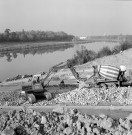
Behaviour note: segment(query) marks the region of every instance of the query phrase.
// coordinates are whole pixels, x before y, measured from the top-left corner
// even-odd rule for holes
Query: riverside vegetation
[[[61,32],[45,31],[33,31],[35,30],[30,31],[26,31],[23,29],[22,31],[12,32],[11,31],[11,30],[7,28],[8,29],[5,29],[4,33],[0,33],[0,43],[5,42],[35,42],[40,41],[38,42],[43,41],[70,41],[72,40],[74,36],[72,35],[68,35],[67,33],[60,31]]]
[[[104,47],[99,51],[97,53],[91,50],[87,50],[86,48],[82,48],[82,49],[81,51],[77,51],[73,58],[71,60],[72,64],[75,65],[80,65],[86,63],[90,61],[92,61],[98,58],[100,58],[106,56],[113,55],[121,52],[122,51],[132,48],[132,42],[124,41],[126,42],[123,42],[119,45],[118,45],[111,49],[108,47]]]

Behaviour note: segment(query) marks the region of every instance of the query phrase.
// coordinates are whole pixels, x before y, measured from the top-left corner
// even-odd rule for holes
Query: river
[[[0,81],[3,81],[7,79],[7,78],[11,78],[16,76],[19,74],[23,74],[21,75],[28,74],[33,74],[38,72],[43,71],[47,72],[48,71],[50,67],[73,57],[77,50],[81,50],[84,47],[88,49],[88,50],[92,50],[96,52],[100,50],[103,47],[108,46],[109,48],[113,48],[114,46],[119,45],[119,43],[101,42],[93,42],[95,43],[80,44],[76,45],[73,47],[62,49],[49,51],[43,50],[29,52],[19,53],[16,52],[10,53],[1,57],[0,58]]]

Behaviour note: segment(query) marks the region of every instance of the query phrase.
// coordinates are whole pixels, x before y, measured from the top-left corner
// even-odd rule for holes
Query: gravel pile
[[[127,117],[126,118],[114,119],[108,116],[104,115],[97,116],[79,113],[77,109],[72,109],[69,111],[59,111],[59,110],[46,113],[44,112],[37,112],[33,110],[29,109],[27,110],[14,110],[7,113],[4,113],[0,115],[0,134],[3,135],[131,135],[132,133],[132,114],[131,114]]]
[[[18,106],[26,102],[26,98],[20,97],[20,90],[16,90],[14,91],[10,91],[0,92],[0,106],[4,106],[2,105],[9,106]]]
[[[49,101],[45,100],[42,99],[42,100],[37,101],[37,103],[31,104],[27,101],[26,102],[26,98],[22,97],[20,97],[20,91],[8,92],[1,92],[0,95],[0,105],[12,106],[27,105],[36,106],[47,105],[62,104],[66,104],[83,105],[99,105],[104,104],[108,105],[112,104],[123,105],[131,105],[132,103],[132,88],[130,87],[121,87],[119,88],[111,88],[107,89],[99,88],[87,88],[77,89],[67,92],[60,94],[55,95],[55,98]]]
[[[100,103],[104,103],[117,104],[115,103],[122,105],[128,105],[132,104],[132,88],[128,87],[122,87],[120,88],[111,88],[107,89],[91,88],[93,89],[84,88],[80,90],[76,89],[72,91],[65,93],[60,94],[53,100],[57,103],[73,103],[81,105],[98,105]]]
[[[132,88],[130,87],[123,87],[119,88],[108,88],[110,89],[94,88],[90,89],[86,88],[81,89],[77,89],[64,93],[56,95],[56,96],[53,100],[49,101],[43,100],[38,102],[34,104],[29,104],[28,101],[23,104],[27,105],[31,105],[35,106],[46,105],[63,104],[84,105],[99,105],[103,104],[108,105],[112,104],[113,105],[131,105],[132,103]]]

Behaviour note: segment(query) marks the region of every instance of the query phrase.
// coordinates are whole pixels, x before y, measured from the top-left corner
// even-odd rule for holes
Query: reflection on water
[[[13,61],[12,60],[12,59],[16,59],[18,55],[18,54],[22,54],[24,57],[24,59],[26,55],[31,54],[34,56],[36,54],[51,53],[57,51],[64,51],[64,50],[72,47],[74,46],[65,46],[58,48],[59,47],[45,48],[37,48],[33,49],[21,50],[17,51],[19,50],[15,51],[8,51],[0,52],[0,57],[6,57],[6,60],[9,62]]]

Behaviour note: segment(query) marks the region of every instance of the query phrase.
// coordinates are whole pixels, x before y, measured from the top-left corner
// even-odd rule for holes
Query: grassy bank
[[[114,55],[119,53],[125,50],[132,48],[132,43],[125,41],[127,42],[124,42],[119,45],[118,45],[111,49],[108,47],[104,47],[99,51],[97,53],[91,50],[83,49],[81,51],[77,51],[73,58],[71,60],[72,64],[75,65],[80,65],[94,60],[98,58],[104,57],[105,56]]]
[[[8,43],[1,43],[0,46],[0,52],[7,51],[24,50],[22,49],[26,49],[25,50],[36,48],[50,48],[54,47],[54,48],[58,47],[69,46],[73,46],[72,42],[31,42],[21,43],[23,42],[19,43],[12,43],[6,42]]]

